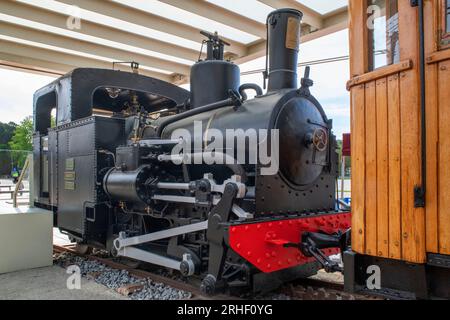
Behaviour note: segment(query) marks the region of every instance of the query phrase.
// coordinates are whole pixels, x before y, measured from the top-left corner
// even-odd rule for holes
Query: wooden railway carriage
[[[367,290],[371,288],[379,289],[374,270],[380,275],[382,293],[401,298],[450,297],[450,62],[450,0],[350,0],[351,79],[348,84],[351,95],[352,139],[352,215],[352,250],[345,255],[346,269],[346,286],[348,290]]]

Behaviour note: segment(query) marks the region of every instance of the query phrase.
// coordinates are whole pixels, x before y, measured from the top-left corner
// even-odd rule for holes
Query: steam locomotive
[[[311,276],[323,267],[329,271],[340,271],[339,264],[329,258],[346,246],[350,225],[350,214],[336,205],[337,145],[332,132],[332,122],[310,92],[309,68],[298,89],[297,69],[302,13],[291,8],[272,12],[267,18],[268,38],[268,86],[266,95],[256,84],[240,84],[240,69],[234,64],[224,60],[225,43],[215,34],[207,34],[207,58],[191,67],[191,92],[166,82],[132,73],[99,69],[77,69],[37,92],[34,98],[34,144],[35,206],[54,210],[54,225],[80,245],[105,249],[115,256],[124,257],[180,271],[185,277],[200,276],[202,291],[210,295],[225,289],[266,291],[292,279]],[[56,108],[56,126],[51,128],[51,113]],[[257,92],[254,99],[247,99],[249,89]],[[226,137],[227,145],[218,143],[220,136]]]

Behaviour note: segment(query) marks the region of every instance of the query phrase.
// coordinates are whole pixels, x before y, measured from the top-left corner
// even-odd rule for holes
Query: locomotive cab
[[[127,139],[132,133],[133,120],[142,112],[151,113],[167,112],[178,105],[182,105],[189,97],[189,92],[176,86],[154,79],[126,72],[99,69],[79,68],[36,92],[34,96],[34,128],[33,145],[35,181],[35,206],[53,210],[55,214],[55,225],[76,239],[83,239],[86,232],[85,220],[80,217],[88,216],[89,206],[85,205],[90,201],[95,204],[97,189],[94,170],[111,162],[117,147],[126,143]],[[98,124],[86,131],[82,124],[93,121]],[[88,184],[90,188],[88,192],[80,195],[79,191],[85,190]],[[84,175],[79,171],[83,168],[89,168]],[[72,208],[73,212],[66,212],[66,207]],[[86,146],[92,140],[92,146]],[[80,203],[74,206],[74,202]]]

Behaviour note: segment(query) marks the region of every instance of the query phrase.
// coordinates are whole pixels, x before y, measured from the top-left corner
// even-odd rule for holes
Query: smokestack
[[[267,42],[268,55],[266,76],[269,79],[268,92],[281,89],[298,88],[297,73],[299,47],[300,43],[301,21],[304,13],[294,9],[281,9],[270,13],[267,19],[267,33],[268,37]]]

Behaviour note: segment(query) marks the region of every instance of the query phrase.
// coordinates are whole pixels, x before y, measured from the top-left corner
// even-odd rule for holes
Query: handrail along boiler
[[[240,68],[224,59],[224,42],[215,34],[206,33],[208,52],[206,60],[192,66],[190,92],[168,83],[135,74],[109,70],[91,69],[77,69],[35,93],[35,132],[34,139],[35,205],[55,211],[55,225],[79,244],[107,249],[113,254],[178,270],[185,276],[201,276],[203,291],[210,294],[222,289],[249,289],[261,292],[295,278],[313,275],[323,266],[330,271],[340,270],[340,266],[329,258],[345,245],[347,232],[350,226],[350,213],[337,210],[335,182],[338,174],[336,140],[332,133],[332,123],[310,91],[309,68],[298,89],[297,68],[302,12],[284,8],[270,14],[267,21],[269,58],[268,73],[268,91],[265,95],[258,86],[251,84],[240,85]],[[270,175],[263,175],[264,167],[259,158],[256,164],[237,162],[237,150],[224,152],[208,150],[208,134],[213,128],[225,134],[230,129],[239,129],[234,141],[244,141],[246,158],[256,153],[263,142],[260,136],[255,144],[244,134],[250,129],[279,130],[279,171]],[[172,154],[172,149],[181,145],[192,146],[191,151],[179,156]],[[192,140],[174,139],[172,135],[181,129],[192,134]],[[51,110],[57,110],[57,126],[50,129]],[[224,164],[208,164],[212,158],[222,158]],[[257,91],[255,99],[247,99],[247,90]],[[201,124],[202,132],[196,135],[194,123]],[[265,139],[274,144],[270,133]]]

